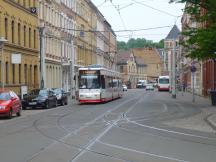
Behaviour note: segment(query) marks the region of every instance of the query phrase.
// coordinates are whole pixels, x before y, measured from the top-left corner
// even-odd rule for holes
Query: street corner
[[[216,113],[212,113],[210,114],[206,117],[206,121],[212,128],[213,129],[216,131]]]

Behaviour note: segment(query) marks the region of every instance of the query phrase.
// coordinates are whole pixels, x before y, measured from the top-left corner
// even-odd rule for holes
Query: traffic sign
[[[191,71],[192,73],[196,72],[197,69],[196,68],[193,64],[191,67]]]

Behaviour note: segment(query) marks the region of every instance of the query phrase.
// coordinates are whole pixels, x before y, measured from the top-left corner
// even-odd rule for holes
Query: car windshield
[[[10,96],[8,92],[0,92],[0,100],[10,100]]]
[[[39,96],[47,96],[48,94],[47,90],[40,90],[39,92]]]
[[[53,89],[53,92],[56,94],[61,94],[62,92],[62,90],[60,89]]]

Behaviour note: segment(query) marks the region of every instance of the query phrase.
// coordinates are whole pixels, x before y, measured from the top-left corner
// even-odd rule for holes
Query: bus
[[[170,82],[169,84],[170,81],[169,76],[159,76],[158,81],[158,91],[169,91],[170,89]]]
[[[118,72],[110,70],[105,68],[100,65],[89,65],[91,66],[79,68],[78,71],[79,71],[78,82],[79,89],[78,92],[78,99],[79,103],[97,103],[109,101],[123,96],[123,91],[121,78],[121,74]]]

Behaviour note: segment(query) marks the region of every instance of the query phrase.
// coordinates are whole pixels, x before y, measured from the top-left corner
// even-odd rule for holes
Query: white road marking
[[[125,147],[117,145],[110,144],[99,141],[96,142],[100,143],[104,145],[108,145],[107,146],[116,148],[132,152],[137,152],[135,153],[143,154],[155,157],[160,158],[171,160],[177,161],[180,162],[190,162],[188,161],[187,161],[179,159],[166,156],[159,155],[147,152],[140,151],[133,149],[132,149]]]
[[[170,133],[182,135],[193,137],[201,138],[211,140],[213,139],[214,141],[216,138],[211,138],[203,136],[191,134],[190,133],[186,133],[174,131],[161,128],[159,128],[152,126],[147,125],[138,123],[134,121],[128,121],[130,122],[140,126],[156,130]]]
[[[119,121],[121,120],[124,115],[125,114],[126,114],[134,108],[136,104],[140,102],[140,99],[134,103],[125,113],[123,113],[120,115],[118,117],[113,123],[109,123],[111,124],[101,133],[95,138],[86,145],[87,147],[80,152],[75,158],[70,161],[70,162],[74,162],[78,159],[89,150],[90,150],[90,148],[106,134],[107,134],[107,132],[111,130],[114,126],[116,126]],[[119,108],[122,104],[121,104],[114,109],[110,111],[110,112],[115,110]],[[106,114],[105,112],[104,114]]]

